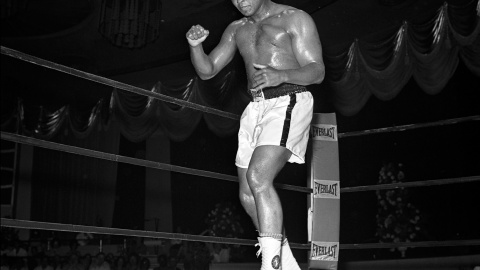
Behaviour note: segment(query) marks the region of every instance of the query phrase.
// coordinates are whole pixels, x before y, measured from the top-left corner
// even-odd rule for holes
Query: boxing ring
[[[309,186],[296,186],[276,183],[275,188],[303,193],[310,199],[308,225],[309,243],[290,243],[291,249],[300,249],[309,251],[309,259],[308,268],[313,269],[337,269],[342,250],[381,249],[404,247],[457,247],[480,246],[480,239],[441,241],[429,241],[382,243],[343,244],[339,241],[340,203],[340,195],[344,193],[423,187],[445,185],[457,185],[480,181],[480,175],[465,177],[361,186],[349,187],[340,187],[338,145],[339,140],[350,137],[363,136],[450,125],[480,120],[480,115],[445,120],[427,123],[422,123],[343,133],[337,133],[335,114],[315,114],[312,123],[311,142],[309,147],[310,163]],[[23,229],[34,229],[52,231],[77,232],[134,237],[165,239],[254,246],[257,240],[150,231],[77,225],[2,218],[0,226]],[[2,140],[94,158],[160,170],[205,177],[223,181],[238,182],[237,176],[229,175],[118,155],[42,140],[1,131]],[[239,120],[238,115],[178,99],[126,84],[55,63],[1,46],[1,53],[8,56],[50,69],[126,91],[223,117]]]

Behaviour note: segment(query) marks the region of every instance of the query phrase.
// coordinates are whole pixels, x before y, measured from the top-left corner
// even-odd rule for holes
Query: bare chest
[[[287,31],[280,25],[271,23],[253,24],[248,24],[248,23],[238,31],[236,37],[236,42],[240,53],[246,61],[252,60],[251,61],[263,59],[265,63],[271,61],[267,61],[276,55],[288,55],[293,54],[291,37]]]

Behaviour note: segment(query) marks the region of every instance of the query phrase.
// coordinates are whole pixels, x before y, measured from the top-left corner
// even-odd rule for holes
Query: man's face
[[[245,16],[248,17],[254,15],[257,11],[260,6],[263,2],[263,0],[232,0],[233,5]]]
[[[97,257],[97,261],[99,265],[103,264],[103,263],[105,259],[104,255],[98,255]]]
[[[73,263],[77,263],[78,261],[78,256],[76,254],[72,254],[70,258],[70,261]]]

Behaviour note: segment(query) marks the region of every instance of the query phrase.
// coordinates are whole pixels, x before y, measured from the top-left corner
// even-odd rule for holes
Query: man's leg
[[[283,213],[280,200],[273,184],[275,178],[284,166],[292,154],[288,149],[277,146],[260,146],[255,149],[246,174],[247,183],[255,202],[258,221],[260,251],[262,254],[262,269],[281,269],[283,260],[282,251]]]
[[[246,212],[250,217],[257,231],[259,230],[259,225],[256,207],[254,198],[246,178],[247,168],[242,168],[238,167],[237,169],[239,180],[239,198],[242,205]]]
[[[259,235],[258,239],[260,247],[260,251],[262,254],[262,263],[261,270],[266,270],[281,269],[281,248],[283,221],[283,212],[280,200],[273,184],[275,178],[288,160],[291,154],[291,152],[285,148],[277,146],[258,146],[254,151],[246,174],[247,182],[254,197],[259,225]]]
[[[263,146],[256,149],[252,158],[249,169],[255,168],[254,164],[260,164],[260,168],[257,167],[256,170],[261,170],[262,168],[269,168],[269,175],[265,179],[271,179],[266,190],[271,189],[276,199],[274,202],[275,206],[281,208],[278,211],[283,214],[281,207],[280,201],[273,187],[273,181],[288,160],[291,154],[290,151],[282,147],[272,146]],[[243,168],[238,168],[238,173],[240,185],[239,188],[239,195],[242,205],[252,220],[256,229],[260,232],[265,232],[260,229],[259,221],[259,217],[257,213],[257,207],[253,193],[249,182],[253,178],[247,179],[247,172],[256,179],[260,179],[253,175],[256,173]],[[285,267],[284,270],[299,270],[300,268],[293,255],[289,246],[286,238],[284,237],[281,250],[281,264]],[[280,221],[278,225],[280,229],[275,231],[280,235],[283,231],[283,218],[274,217],[273,220],[278,220]],[[262,184],[255,184],[254,187],[261,189]],[[276,158],[279,155],[280,162],[275,162]],[[256,197],[262,197],[258,192]],[[273,165],[268,162],[276,163]],[[268,219],[265,223],[269,223]],[[274,211],[266,211],[269,212],[276,212]],[[261,161],[254,161],[258,159]]]
[[[282,234],[283,224],[283,213],[281,203],[273,184],[275,178],[284,166],[292,154],[288,149],[278,146],[259,146],[254,150],[246,175],[247,182],[255,201],[259,228],[260,233]]]

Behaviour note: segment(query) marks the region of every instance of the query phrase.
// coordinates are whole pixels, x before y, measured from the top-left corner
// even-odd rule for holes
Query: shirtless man
[[[303,163],[308,139],[308,133],[313,111],[313,99],[311,93],[306,90],[305,85],[322,83],[325,72],[320,41],[315,23],[307,13],[292,7],[275,3],[270,0],[232,0],[233,4],[245,17],[230,24],[224,32],[220,42],[208,55],[203,51],[202,42],[209,36],[209,31],[198,25],[191,27],[186,36],[189,43],[192,63],[199,77],[204,80],[212,78],[232,60],[237,49],[243,58],[247,74],[249,91],[253,99],[242,114],[239,133],[239,145],[236,160],[240,185],[239,192],[240,201],[252,220],[259,233],[260,250],[257,254],[262,254],[262,269],[278,269],[291,270],[300,269],[284,236],[282,205],[273,185],[274,179],[287,162]]]

